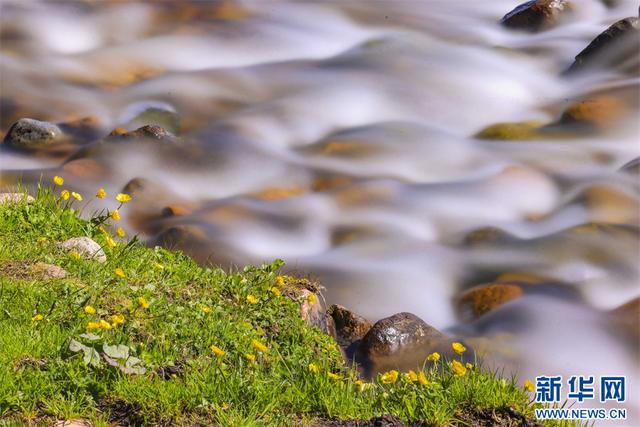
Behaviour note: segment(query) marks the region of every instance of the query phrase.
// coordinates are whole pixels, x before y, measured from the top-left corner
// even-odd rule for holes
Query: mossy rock
[[[522,122],[499,123],[486,127],[475,135],[475,138],[487,140],[528,140],[539,139],[542,137],[538,131],[543,125],[543,123],[536,121],[524,121]]]

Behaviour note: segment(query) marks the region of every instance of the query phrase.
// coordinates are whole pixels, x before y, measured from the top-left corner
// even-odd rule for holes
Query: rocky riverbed
[[[74,1],[47,3],[4,1],[1,6],[0,83],[1,187],[9,193],[21,182],[32,187],[57,175],[65,178],[65,188],[83,195],[90,211],[111,206],[87,193],[100,187],[134,196],[119,225],[149,243],[183,250],[201,263],[228,267],[284,258],[290,273],[309,275],[325,287],[323,311],[315,314],[336,336],[346,356],[362,363],[367,375],[394,367],[409,369],[434,351],[443,352],[456,339],[477,352],[489,366],[503,368],[523,379],[542,374],[589,375],[625,373],[638,391],[639,258],[639,29],[637,4],[630,1],[564,0],[457,2],[436,0],[385,2],[280,2],[223,1],[163,3]]]

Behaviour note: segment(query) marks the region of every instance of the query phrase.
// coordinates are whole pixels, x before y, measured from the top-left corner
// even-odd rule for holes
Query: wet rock
[[[403,312],[383,319],[376,322],[362,339],[358,348],[356,358],[365,367],[365,375],[372,376],[379,372],[383,372],[392,369],[397,369],[401,370],[414,369],[424,363],[428,355],[435,351],[447,356],[451,353],[450,341],[447,336],[430,326],[414,314]]]
[[[638,351],[638,343],[640,343],[640,331],[637,326],[640,325],[640,297],[636,297],[630,301],[612,310],[607,313],[614,331],[617,334],[632,343],[635,350]]]
[[[638,225],[640,217],[640,205],[637,198],[634,195],[612,186],[598,185],[590,187],[582,192],[577,198],[577,202],[584,204],[587,207],[590,221],[601,223]]]
[[[640,175],[640,157],[638,157],[634,159],[623,165],[619,170],[621,172],[628,174],[637,176]]]
[[[30,203],[34,202],[35,200],[32,196],[21,193],[0,193],[0,205],[2,204],[19,203],[23,202]]]
[[[475,135],[475,138],[489,140],[528,140],[541,138],[541,135],[537,131],[542,128],[543,123],[536,121],[524,121],[526,122],[500,123],[491,125],[483,129]]]
[[[566,0],[533,0],[521,4],[508,13],[501,19],[500,23],[507,28],[530,31],[535,32],[550,28],[556,25],[564,14],[572,9],[572,4]]]
[[[169,104],[163,102],[149,101],[145,101],[131,105],[125,109],[121,121],[127,129],[135,129],[150,125],[160,127],[164,129],[176,136],[180,131],[180,119],[176,112],[174,107]]]
[[[626,71],[637,72],[640,66],[640,19],[636,17],[629,17],[616,22],[592,40],[590,44],[577,55],[574,61],[567,71],[568,74],[580,72],[593,69],[616,68]]]
[[[29,267],[31,271],[34,275],[36,275],[44,279],[59,278],[63,278],[67,277],[67,272],[62,268],[58,266],[41,262],[39,262]]]
[[[335,325],[336,335],[336,339],[339,345],[343,347],[348,347],[353,343],[362,339],[371,328],[372,327],[372,323],[364,318],[340,305],[331,305],[327,312],[332,318]]]
[[[102,263],[106,262],[107,258],[105,253],[98,243],[88,237],[78,237],[74,238],[71,238],[60,244],[60,248],[68,252],[75,251],[82,257],[95,260]]]
[[[576,130],[589,131],[607,129],[629,114],[629,109],[619,98],[612,96],[599,96],[577,102],[569,106],[563,113],[558,124],[568,126]]]
[[[472,231],[471,231],[463,237],[463,245],[469,247],[473,247],[485,245],[506,244],[517,242],[519,239],[515,236],[497,227],[483,227]]]
[[[468,321],[475,319],[492,310],[510,301],[520,297],[524,294],[523,288],[519,285],[503,283],[496,283],[492,284],[480,285],[463,292],[456,300],[455,305],[456,311],[461,319]]]
[[[19,120],[12,125],[4,139],[3,143],[11,147],[19,149],[35,149],[52,145],[61,142],[63,138],[63,131],[56,125],[51,123],[28,118],[24,118]]]
[[[162,127],[155,125],[147,125],[132,131],[122,133],[119,128],[114,131],[106,138],[111,141],[122,141],[138,139],[155,140],[166,142],[177,142],[180,140]]]

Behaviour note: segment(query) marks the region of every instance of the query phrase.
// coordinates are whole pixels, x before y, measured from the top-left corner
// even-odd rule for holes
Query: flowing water
[[[497,23],[517,2],[507,0],[294,1],[259,0],[193,3],[98,1],[36,3],[4,0],[0,7],[2,132],[19,116],[61,122],[91,115],[104,136],[117,126],[131,130],[148,122],[135,116],[151,105],[167,110],[158,121],[180,135],[182,143],[130,142],[95,144],[76,155],[70,150],[40,155],[7,150],[2,151],[3,186],[12,185],[18,177],[33,184],[41,176],[63,175],[71,188],[88,195],[103,185],[111,195],[137,177],[135,200],[123,209],[125,227],[151,244],[174,244],[202,262],[226,266],[285,259],[289,271],[317,278],[326,288],[326,302],[342,304],[374,320],[402,311],[411,311],[435,327],[461,335],[522,378],[545,374],[627,374],[637,397],[638,348],[619,338],[603,313],[639,295],[638,179],[617,169],[640,154],[638,115],[638,76],[607,70],[566,78],[561,74],[590,40],[616,20],[637,14],[637,3],[622,0],[607,8],[600,0],[576,1],[573,13],[559,25],[541,33],[509,31]],[[480,129],[498,122],[537,120],[546,123],[556,120],[568,105],[592,93],[612,94],[627,101],[629,113],[609,129],[524,141],[492,141],[473,138]],[[461,291],[505,272],[531,272],[568,283],[515,300],[474,322],[457,318],[453,302]],[[485,227],[496,227],[509,234],[509,238],[472,243],[467,233]]]

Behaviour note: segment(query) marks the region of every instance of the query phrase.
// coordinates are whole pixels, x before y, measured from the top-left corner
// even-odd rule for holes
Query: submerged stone
[[[508,13],[501,19],[500,23],[507,28],[536,32],[542,30],[550,28],[557,24],[563,14],[572,9],[571,3],[566,0],[532,0],[521,4]]]
[[[524,292],[521,286],[505,283],[493,283],[489,284],[476,286],[462,293],[456,300],[455,307],[458,314],[462,319],[467,321],[475,319],[492,310],[510,301],[522,296]]]
[[[158,126],[165,129],[176,136],[180,131],[180,118],[176,112],[174,107],[164,102],[146,101],[131,105],[127,107],[121,118],[122,122],[127,129],[137,129],[146,126]]]
[[[491,125],[483,129],[475,135],[475,138],[489,140],[529,140],[542,138],[538,131],[543,125],[543,123],[536,121],[523,121],[525,122],[501,123]]]
[[[628,71],[637,72],[640,67],[640,19],[636,17],[629,17],[616,22],[590,42],[588,46],[579,53],[576,56],[574,61],[567,71],[568,74],[579,72],[592,69],[617,68]]]

